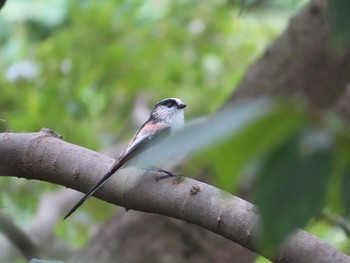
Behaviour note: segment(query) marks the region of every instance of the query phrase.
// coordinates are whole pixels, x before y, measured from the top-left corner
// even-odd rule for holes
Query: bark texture
[[[132,168],[126,168],[119,171],[101,190],[96,193],[97,197],[108,202],[131,209],[173,217],[196,225],[216,233],[253,251],[260,253],[264,256],[273,260],[273,258],[257,248],[254,241],[258,235],[259,223],[259,216],[255,206],[237,197],[233,196],[207,184],[186,178],[182,180],[169,178],[158,182],[154,181],[156,173],[145,172]],[[0,173],[12,176],[41,180],[63,185],[81,191],[86,192],[91,186],[108,168],[114,160],[92,151],[65,142],[44,131],[39,133],[25,134],[4,133],[0,134]],[[350,262],[348,257],[325,242],[299,229],[285,244],[276,262]],[[105,245],[110,243],[107,238]]]

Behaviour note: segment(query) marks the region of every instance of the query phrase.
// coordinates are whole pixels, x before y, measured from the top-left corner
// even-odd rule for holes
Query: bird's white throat
[[[182,110],[177,110],[174,114],[172,118],[171,126],[170,127],[172,132],[178,131],[184,127],[184,111]]]

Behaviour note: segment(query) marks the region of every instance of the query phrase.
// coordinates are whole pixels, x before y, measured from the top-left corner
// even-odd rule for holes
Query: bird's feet
[[[164,174],[156,176],[155,180],[158,182],[159,181],[163,179],[169,178],[172,177],[177,177],[182,176],[181,174],[177,173],[172,173],[168,171],[161,169],[157,168],[153,168],[154,171],[159,172]]]

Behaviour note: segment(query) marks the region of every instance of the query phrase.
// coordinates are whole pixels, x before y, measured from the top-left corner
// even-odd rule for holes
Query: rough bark
[[[131,209],[169,216],[191,223],[216,233],[266,257],[272,260],[274,259],[257,248],[254,241],[258,235],[259,216],[254,205],[211,186],[191,179],[179,180],[168,179],[157,182],[155,180],[156,173],[147,172],[132,168],[126,168],[119,171],[101,190],[96,193],[97,197],[108,202]],[[0,133],[0,173],[12,176],[41,180],[63,185],[84,192],[107,170],[114,160],[92,151],[65,142],[46,132],[26,134]],[[325,242],[299,229],[284,245],[276,262],[350,262],[348,257]]]

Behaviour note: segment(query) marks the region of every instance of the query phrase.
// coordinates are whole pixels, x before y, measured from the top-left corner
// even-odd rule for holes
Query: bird
[[[171,134],[180,130],[184,127],[184,109],[187,105],[177,98],[167,98],[158,102],[153,108],[148,119],[140,128],[128,144],[120,154],[117,160],[113,164],[107,173],[103,175],[99,181],[85,194],[83,198],[78,201],[65,216],[64,220],[70,216],[73,213],[90,197],[119,169],[137,156],[156,144]],[[167,175],[164,177],[174,176],[171,172],[156,168],[157,171],[163,172]]]

